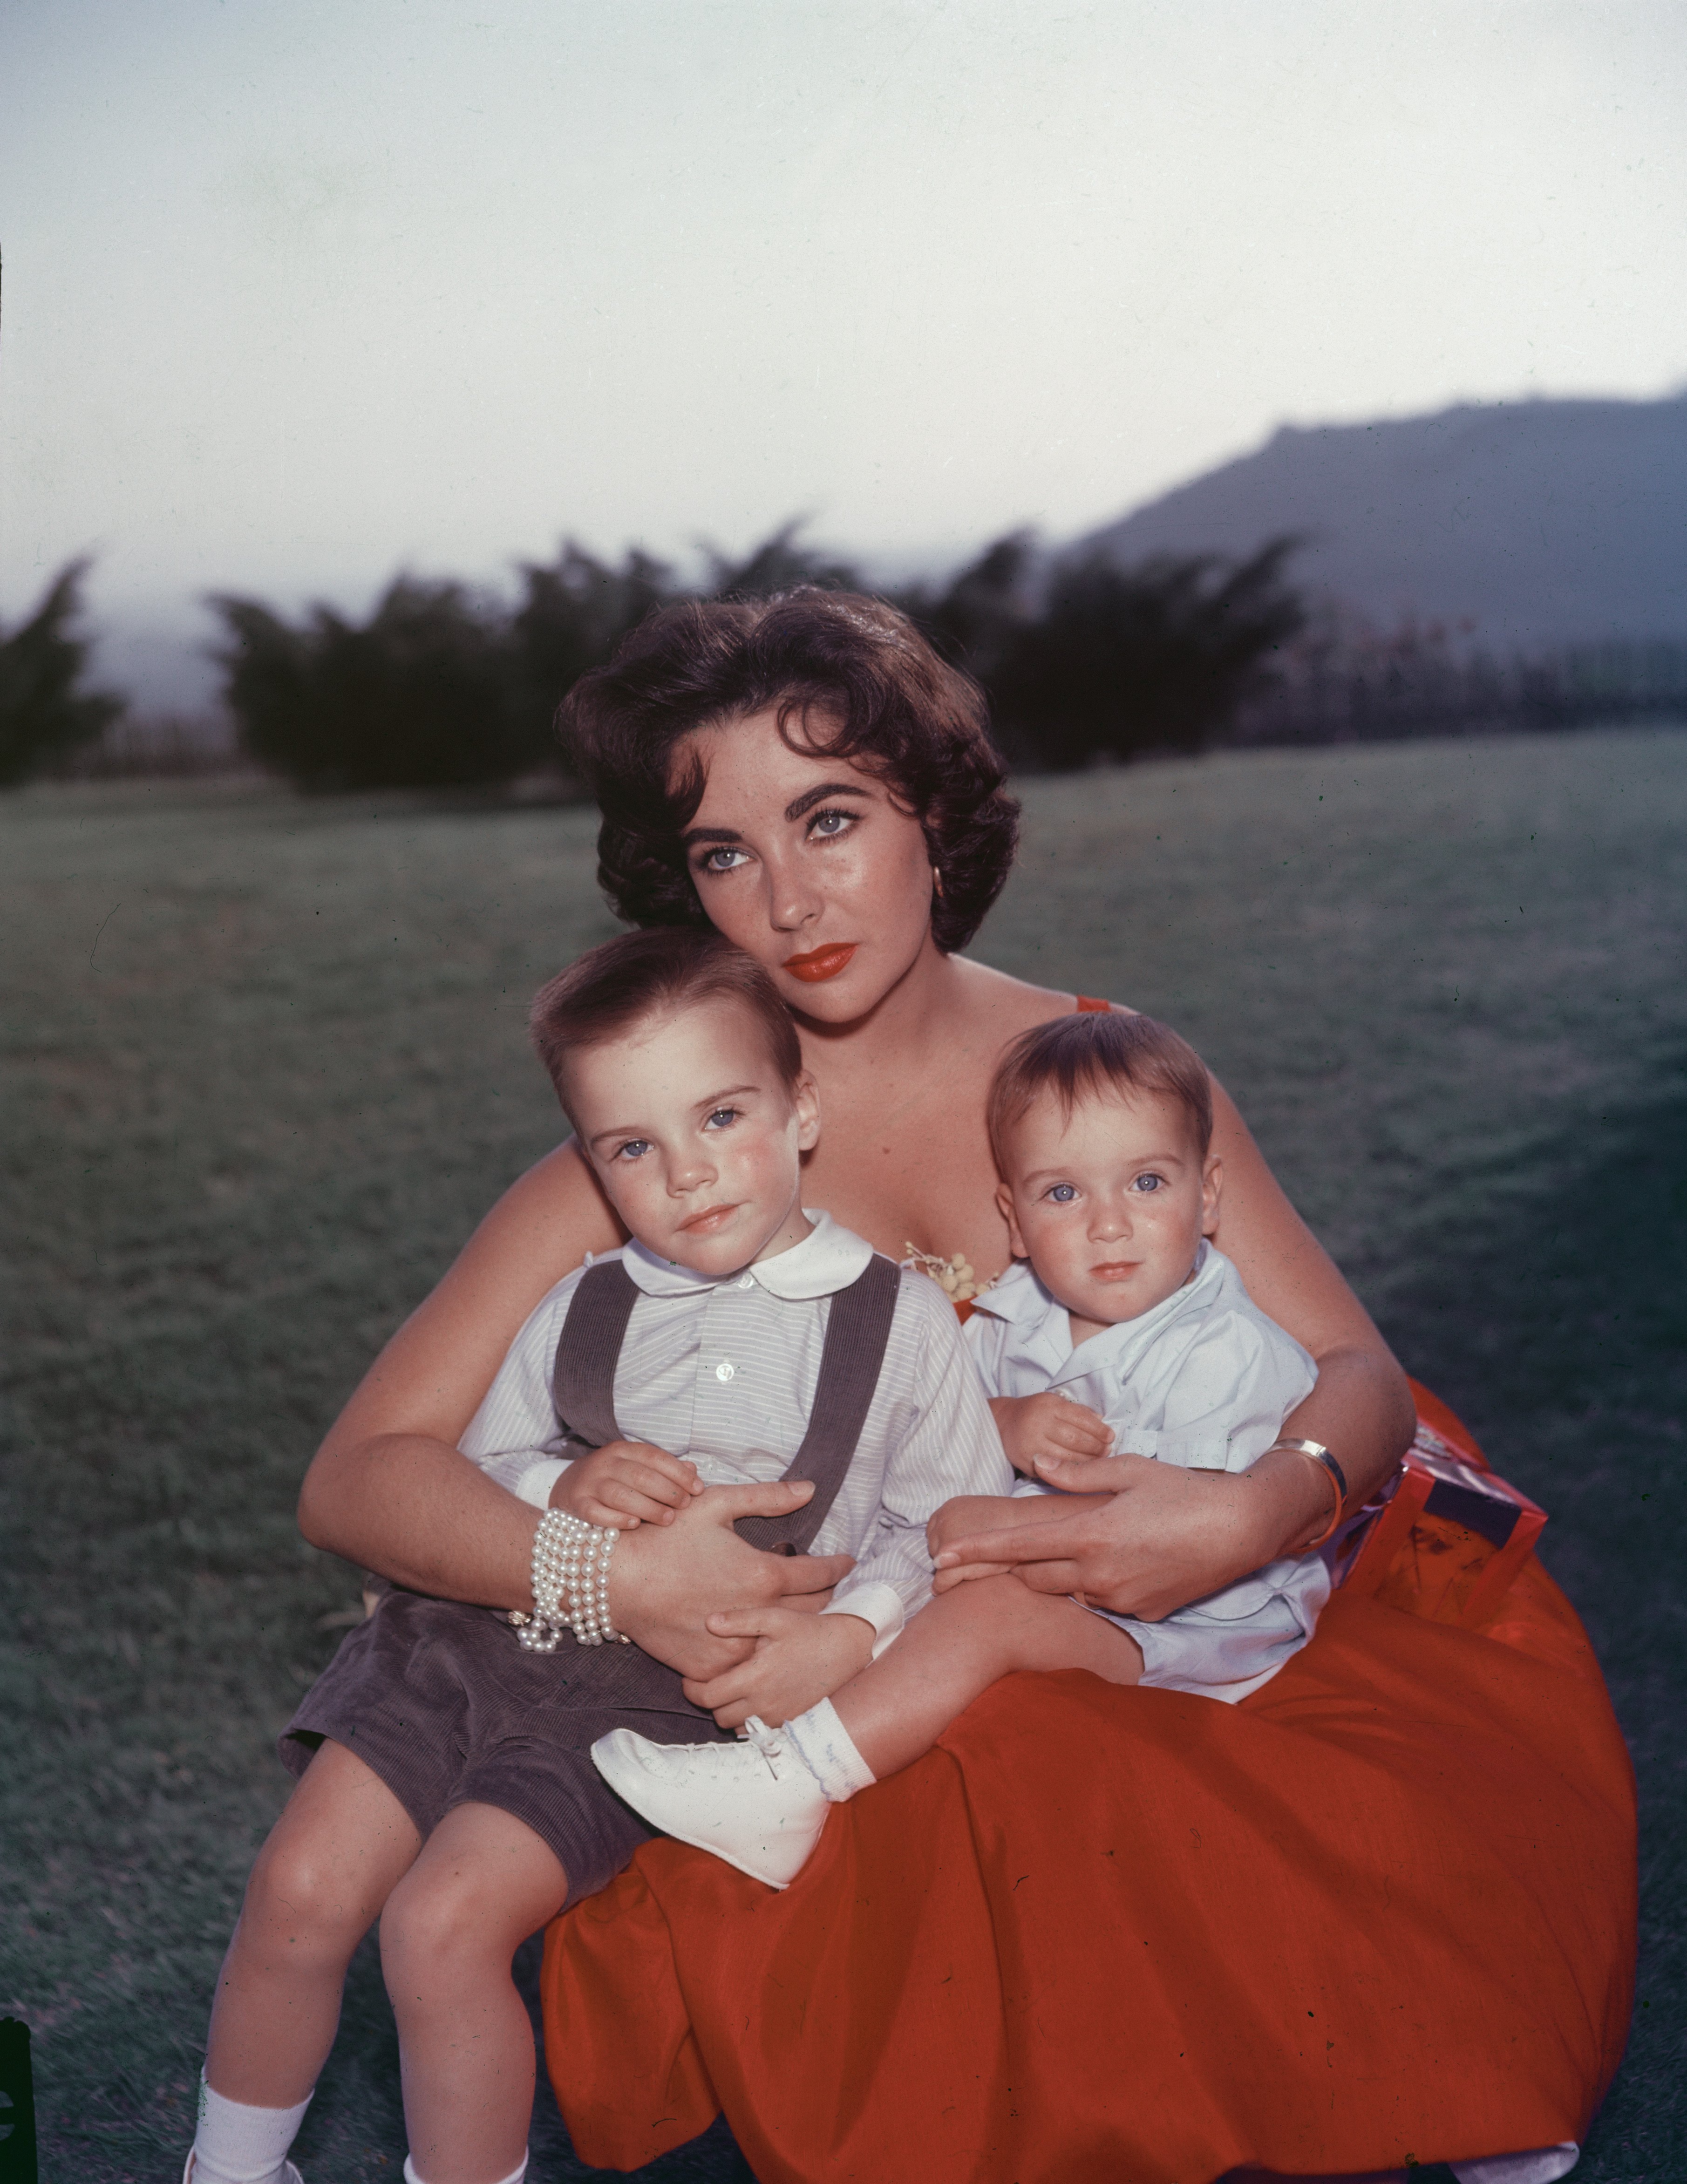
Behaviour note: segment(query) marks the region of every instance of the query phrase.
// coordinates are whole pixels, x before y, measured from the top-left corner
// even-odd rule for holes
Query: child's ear
[[[996,1203],[1007,1225],[1011,1254],[1016,1259],[1024,1259],[1029,1256],[1016,1221],[1012,1194],[1008,1185],[999,1184],[996,1193]]]
[[[805,1070],[792,1086],[792,1103],[798,1123],[798,1145],[799,1151],[805,1153],[812,1150],[817,1142],[820,1132],[820,1101],[817,1084],[810,1073]]]
[[[1203,1235],[1211,1236],[1218,1224],[1222,1174],[1222,1161],[1217,1156],[1211,1156],[1206,1162],[1202,1171]]]

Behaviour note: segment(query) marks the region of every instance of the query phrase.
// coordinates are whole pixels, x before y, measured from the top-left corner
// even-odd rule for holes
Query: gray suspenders
[[[814,1405],[802,1445],[783,1477],[814,1479],[816,1490],[805,1507],[784,1518],[739,1518],[735,1529],[753,1546],[793,1555],[809,1547],[847,1474],[877,1386],[899,1286],[899,1269],[877,1253],[859,1279],[832,1299]],[[638,1291],[617,1260],[590,1268],[571,1299],[552,1379],[558,1418],[582,1440],[598,1446],[621,1436],[613,1403],[614,1376],[623,1339]],[[644,1717],[657,1741],[697,1736],[730,1741],[709,1714],[684,1698],[679,1674],[632,1646],[586,1649],[565,1642],[546,1669],[590,1687],[594,1702]]]
[[[751,1546],[791,1554],[807,1551],[834,1500],[854,1456],[878,1380],[900,1283],[898,1268],[877,1252],[859,1278],[832,1299],[814,1403],[803,1442],[783,1478],[814,1480],[816,1490],[803,1507],[783,1518],[745,1517],[734,1528]],[[571,1301],[553,1374],[553,1396],[558,1417],[578,1438],[595,1447],[621,1437],[614,1411],[614,1377],[627,1325],[639,1291],[619,1261],[607,1261],[587,1270]]]

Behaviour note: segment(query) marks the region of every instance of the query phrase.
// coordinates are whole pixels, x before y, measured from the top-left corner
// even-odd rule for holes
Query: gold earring
[[[933,865],[933,888],[936,896],[941,900],[944,895],[944,891],[941,870]]]

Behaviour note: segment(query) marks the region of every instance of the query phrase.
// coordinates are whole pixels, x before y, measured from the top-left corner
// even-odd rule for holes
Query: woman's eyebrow
[[[871,792],[858,783],[837,782],[823,783],[808,791],[785,808],[784,817],[787,822],[797,821],[823,800],[838,795],[866,798]]]
[[[814,806],[826,799],[841,796],[870,798],[871,792],[859,783],[838,782],[823,783],[810,790],[786,807],[783,816],[788,822],[800,819]],[[704,844],[739,844],[743,838],[738,830],[723,827],[692,827],[681,835],[682,846],[688,849]]]

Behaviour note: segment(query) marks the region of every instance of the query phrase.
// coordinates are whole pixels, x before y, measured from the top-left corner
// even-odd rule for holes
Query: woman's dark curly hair
[[[698,728],[776,707],[787,744],[852,760],[882,780],[899,802],[919,817],[941,886],[933,903],[933,937],[946,953],[967,944],[1004,885],[1016,851],[1019,805],[1005,789],[1005,772],[988,736],[986,698],[971,677],[943,662],[905,615],[876,598],[805,587],[764,601],[676,604],[653,614],[624,639],[610,663],[582,675],[562,703],[557,725],[573,768],[592,789],[601,809],[599,879],[615,913],[636,926],[707,925],[680,838],[700,805],[705,779],[700,762],[675,766],[675,747]]]

